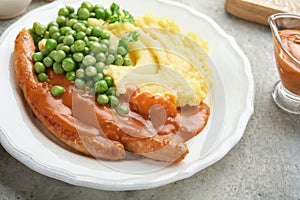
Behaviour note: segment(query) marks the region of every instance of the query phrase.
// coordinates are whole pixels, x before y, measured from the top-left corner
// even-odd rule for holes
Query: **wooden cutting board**
[[[226,0],[226,10],[233,15],[244,19],[262,24],[268,25],[267,18],[271,15],[275,13],[282,12],[290,12],[300,14],[300,0]]]

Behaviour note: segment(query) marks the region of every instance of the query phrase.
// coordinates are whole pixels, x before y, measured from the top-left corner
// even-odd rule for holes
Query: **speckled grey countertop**
[[[70,185],[66,183],[49,178],[28,168],[8,154],[0,144],[0,200],[13,199],[138,199],[225,199],[300,199],[300,116],[290,115],[282,111],[273,103],[270,93],[274,84],[279,78],[275,66],[273,54],[273,45],[269,27],[242,20],[228,14],[225,10],[225,0],[181,0],[181,2],[191,6],[215,20],[227,33],[234,37],[251,62],[252,71],[254,78],[256,92],[254,113],[249,122],[243,137],[239,143],[220,161],[189,178],[154,189],[134,191],[118,192],[103,191]],[[19,18],[0,21],[0,35],[4,32],[6,28]],[[45,4],[45,1],[33,0],[28,11]]]

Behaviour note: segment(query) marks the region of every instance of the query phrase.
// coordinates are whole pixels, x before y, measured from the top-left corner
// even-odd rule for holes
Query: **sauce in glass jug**
[[[276,44],[275,53],[276,60],[280,77],[283,84],[289,91],[295,94],[300,95],[300,65],[294,61],[286,54],[282,51],[280,49],[279,44]],[[285,29],[287,30],[280,30],[278,33],[284,47],[294,58],[300,62],[300,30],[291,30]]]

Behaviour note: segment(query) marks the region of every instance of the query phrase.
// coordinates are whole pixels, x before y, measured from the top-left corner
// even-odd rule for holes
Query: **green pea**
[[[46,31],[44,35],[43,34],[43,38],[47,39],[50,38],[50,34],[49,31]]]
[[[83,50],[84,55],[88,55],[90,52],[90,48],[89,47],[85,47],[84,52]]]
[[[118,105],[116,109],[117,113],[122,114],[128,114],[129,113],[129,109],[128,106],[119,104],[119,107]]]
[[[114,62],[117,66],[122,66],[124,62],[124,60],[122,56],[121,55],[117,55]]]
[[[88,38],[88,36],[85,36],[83,40],[84,40],[85,43],[89,43],[90,42]]]
[[[33,37],[34,43],[37,45],[42,38],[42,37],[34,33],[32,37]]]
[[[60,32],[56,32],[52,34],[51,37],[53,39],[58,41],[59,37],[61,36]]]
[[[71,30],[72,30],[72,28],[67,26],[60,28],[60,32],[62,35],[66,35],[67,32]]]
[[[111,95],[109,97],[108,95],[110,105],[113,107],[117,107],[120,103],[120,99],[119,101],[118,97]]]
[[[98,19],[104,19],[105,17],[105,10],[102,8],[99,8],[95,9],[94,13],[95,11],[95,17]]]
[[[56,63],[53,64],[53,70],[55,74],[63,74],[64,72],[64,71],[62,67],[61,63],[54,62]]]
[[[100,80],[96,82],[94,86],[96,93],[100,94],[106,92],[108,88],[107,82],[104,80]]]
[[[76,65],[76,62],[72,59],[74,58],[69,57],[65,58],[62,62],[62,68],[65,69],[63,70],[67,72],[72,71],[75,69]]]
[[[72,27],[79,21],[77,19],[70,19],[67,21],[67,25],[68,27]]]
[[[104,39],[110,39],[110,34],[105,32],[102,32],[101,34],[101,38]]]
[[[77,62],[82,62],[83,58],[84,58],[84,54],[80,52],[77,52],[72,55],[73,59]]]
[[[91,27],[87,27],[85,31],[86,35],[89,36],[90,36],[92,32],[92,28]]]
[[[93,11],[94,7],[92,3],[88,2],[84,2],[81,4],[81,8],[87,8],[91,13]]]
[[[111,86],[111,88],[110,86],[106,92],[107,95],[116,95],[116,88],[113,86]]]
[[[28,29],[28,31],[31,35],[35,34],[33,28],[34,27],[32,27]]]
[[[102,62],[97,62],[95,65],[96,68],[98,73],[102,73],[103,72],[105,68],[105,64]]]
[[[62,46],[64,46],[64,44],[60,43],[59,43],[56,48],[56,50],[61,50]]]
[[[81,52],[85,50],[86,44],[83,40],[76,40],[74,44],[74,50],[77,52]]]
[[[55,49],[56,49],[57,45],[57,41],[53,39],[48,39],[46,40],[45,49],[49,51],[49,52]]]
[[[84,89],[85,87],[85,81],[83,79],[77,78],[75,80],[75,86],[80,89]]]
[[[108,52],[110,54],[116,54],[117,52],[117,50],[115,48],[111,47],[109,47]]]
[[[89,42],[89,46],[91,54],[92,53],[96,53],[100,52],[101,48],[101,44],[99,42],[95,42],[91,41],[93,42]]]
[[[91,35],[96,37],[100,37],[102,34],[102,29],[99,27],[93,27]]]
[[[60,8],[58,12],[58,16],[63,16],[68,17],[69,15],[69,10],[65,7],[61,8]]]
[[[48,56],[43,59],[43,64],[47,67],[51,67],[53,64],[53,60]]]
[[[66,57],[66,53],[62,50],[55,50],[50,53],[50,57],[55,61],[59,63],[61,63],[64,58]]]
[[[38,22],[34,22],[33,26],[33,30],[36,34],[40,36],[44,35],[47,29],[47,27],[42,24]]]
[[[58,43],[62,44],[65,37],[66,36],[62,35],[58,38],[57,42],[58,40]]]
[[[65,37],[63,41],[64,44],[70,46],[74,43],[74,37],[72,35],[69,35],[65,36]]]
[[[43,73],[39,73],[38,76],[38,80],[42,82],[44,82],[48,80],[48,77],[46,73],[42,72]]]
[[[55,74],[63,74],[65,72],[64,69],[63,69],[61,64],[56,62],[54,63],[53,64],[53,70]]]
[[[77,19],[78,17],[76,13],[70,13],[69,18],[72,19]]]
[[[34,34],[33,27],[31,28],[29,28],[28,31],[30,34]]]
[[[59,27],[63,27],[66,26],[67,22],[67,18],[64,16],[58,16],[56,20],[57,24],[58,22]]]
[[[94,7],[94,11],[97,9],[104,9],[104,7],[103,6],[99,4],[95,4]]]
[[[59,27],[58,23],[56,21],[52,21],[50,22],[49,22],[47,26],[47,27],[49,31],[50,27],[55,26],[55,27]]]
[[[117,53],[123,56],[125,56],[127,53],[127,51],[124,47],[120,46],[117,48]]]
[[[97,69],[93,66],[88,66],[85,70],[85,72],[88,77],[92,77],[96,75],[97,75]]]
[[[49,51],[45,49],[44,48],[41,52],[43,55],[45,57],[49,55]]]
[[[95,57],[97,62],[105,62],[106,58],[106,55],[102,52],[98,53],[97,53],[93,56]]]
[[[93,77],[93,81],[96,82],[103,79],[103,74],[102,73],[98,73]]]
[[[81,8],[83,7],[79,8],[77,14],[79,19],[86,20],[90,17],[90,11],[86,8]]]
[[[65,91],[64,87],[57,85],[56,85],[51,88],[51,92],[52,96],[57,97],[61,97]]]
[[[90,88],[93,88],[94,84],[94,81],[90,79],[91,80],[86,80],[86,86]]]
[[[51,37],[54,33],[59,32],[59,28],[56,26],[51,26],[49,29],[49,33]]]
[[[105,105],[109,103],[109,99],[106,94],[100,94],[99,96],[98,94],[97,101],[100,105]]]
[[[73,12],[74,14],[75,10],[72,6],[66,5],[66,7],[71,15]]]
[[[92,66],[96,64],[96,58],[90,55],[86,55],[83,60],[82,63],[84,66]]]
[[[112,77],[108,76],[104,77],[104,79],[109,87],[113,85],[113,81]]]
[[[92,42],[90,45],[90,49],[91,53],[97,53],[101,51],[102,49],[101,48],[101,44],[97,42]]]
[[[108,47],[104,44],[100,44],[100,51],[106,53],[108,51]]]
[[[89,94],[94,95],[95,95],[95,89],[93,87],[89,87]]]
[[[83,79],[85,76],[85,70],[81,68],[79,69],[77,69],[76,72],[76,78],[81,79]]]
[[[63,50],[67,55],[70,51],[70,47],[66,45],[62,45],[59,50]]]
[[[73,53],[77,52],[75,51],[75,47],[74,44],[70,46],[70,51]]]
[[[44,56],[42,52],[38,52],[34,53],[32,57],[33,57],[33,61],[36,62],[42,61],[44,57]]]
[[[70,30],[66,32],[66,36],[71,35],[74,37],[76,33],[76,31],[74,30]]]
[[[88,47],[92,46],[90,45],[95,41],[91,41],[87,40],[89,41],[84,41],[86,42],[86,46]]]
[[[45,72],[45,65],[41,62],[36,62],[34,65],[34,69],[36,73],[40,73]]]
[[[90,13],[90,18],[95,18],[95,13],[93,12]]]
[[[79,20],[80,24],[81,22],[87,29],[89,26],[89,25],[87,21],[88,20]]]
[[[103,44],[105,44],[107,47],[110,46],[110,41],[107,39],[101,39],[100,43]]]
[[[98,38],[94,36],[89,36],[88,39],[90,41],[98,41]]]
[[[73,29],[77,31],[77,32],[81,31],[85,32],[86,30],[86,28],[84,24],[79,22],[75,24],[74,23]]]
[[[114,55],[110,54],[108,54],[105,62],[108,66],[109,65],[113,63],[115,59]]]
[[[74,81],[76,79],[76,75],[75,71],[70,71],[66,73],[66,76],[67,80],[72,81]]]
[[[131,65],[131,61],[128,57],[124,57],[124,64],[123,62],[124,66],[130,66]]]
[[[83,40],[85,38],[86,34],[85,32],[81,31],[77,32],[75,35],[75,39],[78,40]]]
[[[29,28],[28,31],[31,35],[34,34],[33,28]]]

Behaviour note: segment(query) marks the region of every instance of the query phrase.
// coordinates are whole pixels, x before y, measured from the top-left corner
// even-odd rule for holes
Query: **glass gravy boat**
[[[300,15],[289,13],[280,13],[269,16],[268,20],[272,33],[274,44],[274,50],[277,67],[280,78],[280,82],[277,82],[272,93],[273,99],[278,106],[284,110],[290,113],[296,114],[300,114]]]

